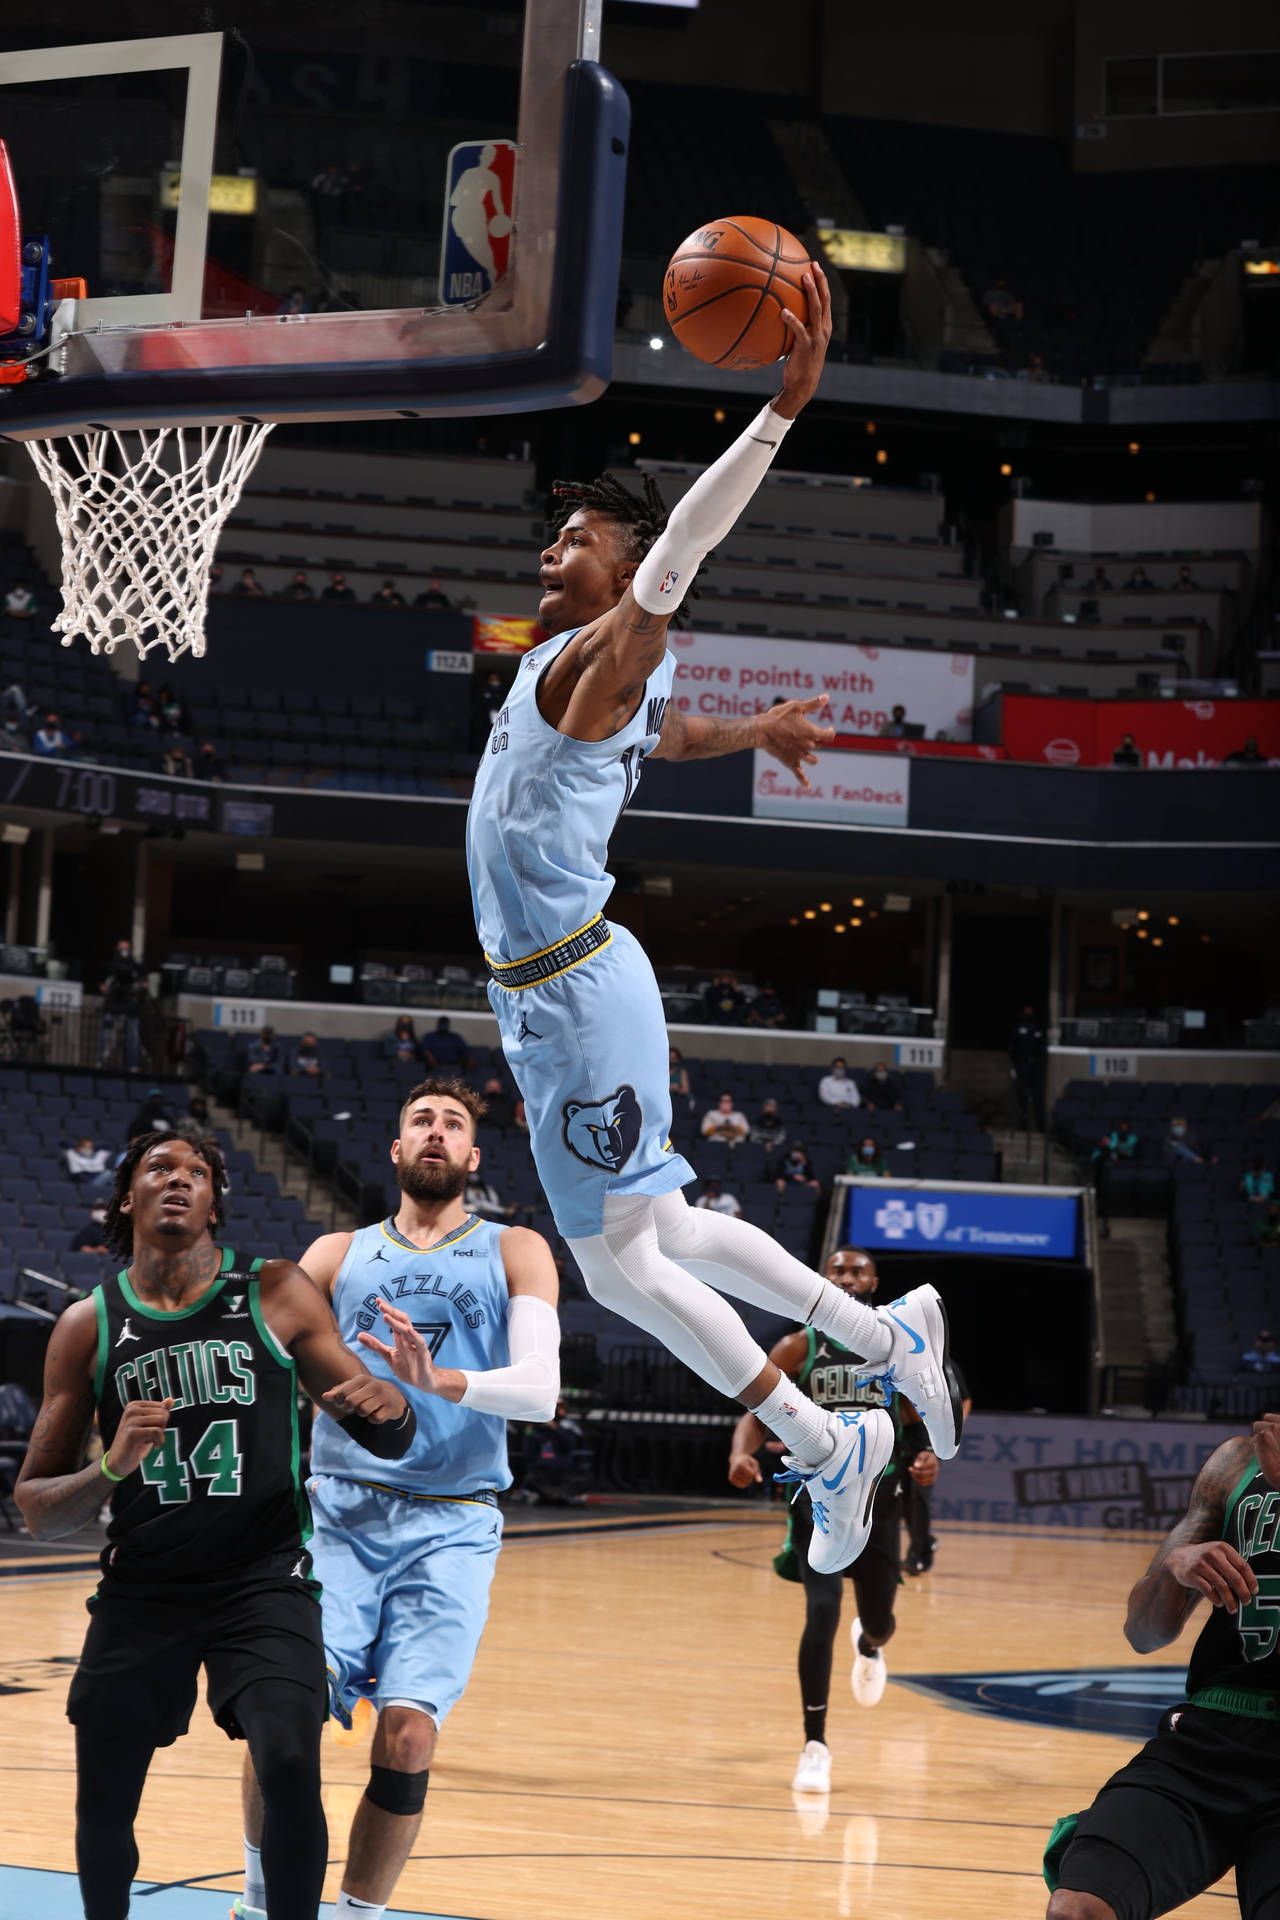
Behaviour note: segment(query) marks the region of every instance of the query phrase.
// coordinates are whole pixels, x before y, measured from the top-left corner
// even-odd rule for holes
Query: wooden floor
[[[772,1575],[778,1520],[716,1510],[692,1525],[519,1534],[513,1519],[496,1582],[491,1620],[469,1693],[447,1726],[432,1776],[425,1827],[396,1899],[396,1911],[480,1920],[728,1920],[759,1912],[824,1920],[923,1920],[1044,1914],[1039,1858],[1054,1817],[1084,1805],[1136,1742],[976,1715],[891,1682],[913,1674],[1138,1665],[1120,1635],[1124,1593],[1151,1553],[1150,1541],[953,1530],[944,1535],[933,1573],[903,1586],[886,1697],[872,1712],[858,1707],[849,1693],[850,1647],[841,1627],[828,1736],[836,1764],[830,1804],[796,1806],[788,1784],[802,1743],[794,1656],[803,1612],[802,1592]],[[0,1581],[0,1914],[78,1915],[72,1871],[72,1747],[63,1713],[66,1682],[82,1636],[90,1571],[33,1572]],[[150,1920],[223,1911],[240,1882],[239,1755],[200,1707],[191,1736],[157,1758],[138,1824],[144,1879],[208,1891],[162,1893],[134,1903]],[[367,1775],[368,1753],[325,1739],[332,1866],[325,1893],[336,1896],[348,1822]],[[1235,1912],[1227,1882],[1182,1911],[1202,1918]],[[47,1878],[5,1873],[5,1867],[52,1870]]]

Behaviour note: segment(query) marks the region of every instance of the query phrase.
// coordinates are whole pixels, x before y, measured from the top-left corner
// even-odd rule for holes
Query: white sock
[[[349,1920],[349,1916],[360,1916],[360,1920],[383,1920],[386,1913],[386,1905],[364,1902],[356,1899],[344,1890],[339,1895],[335,1908],[335,1920]]]
[[[829,1282],[825,1282],[810,1314],[810,1324],[859,1356],[876,1365],[888,1359],[892,1348],[892,1332],[881,1321],[873,1308]]]
[[[246,1905],[266,1910],[266,1890],[260,1850],[245,1837],[244,1842],[245,1880],[244,1897]]]
[[[835,1447],[835,1439],[831,1429],[831,1416],[823,1411],[784,1376],[768,1396],[751,1410],[772,1433],[785,1442],[791,1454],[807,1465],[816,1467],[829,1458]]]

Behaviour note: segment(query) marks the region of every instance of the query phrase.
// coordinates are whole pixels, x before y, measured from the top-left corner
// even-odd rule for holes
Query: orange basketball
[[[773,362],[787,354],[792,338],[781,317],[784,306],[805,322],[809,312],[800,276],[810,267],[809,251],[794,235],[774,222],[750,215],[712,221],[692,233],[673,254],[664,276],[663,299],[667,319],[679,343],[700,360],[729,369],[750,369]]]

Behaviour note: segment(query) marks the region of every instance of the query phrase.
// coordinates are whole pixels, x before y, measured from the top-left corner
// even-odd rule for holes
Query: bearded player
[[[684,761],[763,747],[800,779],[832,732],[809,719],[822,698],[785,703],[747,720],[723,722],[685,715],[671,699],[675,662],[666,635],[707,552],[729,533],[761,483],[790,425],[816,391],[830,335],[830,292],[813,262],[804,278],[808,324],[784,313],[791,340],[780,393],[666,518],[652,488],[640,499],[609,477],[587,485],[558,485],[553,534],[541,557],[539,620],[552,637],[526,657],[481,757],[468,818],[467,853],[476,917],[505,1054],[524,1097],[534,1158],[554,1216],[594,1298],[650,1332],[712,1386],[748,1407],[788,1448],[790,1476],[810,1493],[814,1526],[809,1561],[821,1572],[845,1566],[860,1552],[869,1529],[870,1495],[893,1450],[893,1423],[882,1410],[825,1412],[791,1383],[757,1345],[724,1293],[813,1325],[892,1379],[920,1410],[939,1458],[955,1454],[963,1415],[947,1367],[947,1324],[940,1299],[928,1285],[879,1310],[842,1293],[745,1221],[688,1206],[680,1190],[696,1176],[672,1146],[666,1024],[653,969],[633,936],[603,916],[614,883],[606,870],[608,841],[650,755]]]

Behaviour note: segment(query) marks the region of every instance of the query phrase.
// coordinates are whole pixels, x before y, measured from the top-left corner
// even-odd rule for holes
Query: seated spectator
[[[863,1102],[869,1111],[903,1111],[903,1086],[898,1075],[890,1071],[884,1062],[877,1062],[865,1080],[862,1092]]]
[[[673,1108],[678,1102],[692,1109],[693,1099],[689,1075],[679,1047],[669,1046],[669,1085]]]
[[[703,1001],[709,1023],[730,1026],[742,1025],[746,998],[733,974],[724,973],[716,975],[703,992]]]
[[[404,609],[406,602],[391,579],[386,579],[372,597],[370,604],[375,607]]]
[[[482,1091],[482,1096],[486,1104],[486,1120],[489,1124],[502,1130],[506,1130],[516,1125],[515,1103],[508,1088],[497,1074],[493,1074],[485,1081]]]
[[[1255,1218],[1252,1230],[1252,1236],[1256,1245],[1265,1248],[1280,1247],[1280,1202],[1273,1199],[1267,1203],[1266,1211]]]
[[[420,1061],[423,1057],[422,1048],[417,1036],[413,1018],[408,1015],[398,1017],[392,1030],[383,1038],[382,1051],[384,1058],[405,1061]]]
[[[316,1078],[323,1077],[323,1067],[316,1035],[308,1030],[301,1037],[290,1064],[290,1070],[292,1074]]]
[[[185,702],[170,684],[160,687],[156,702],[162,725],[169,732],[190,736],[193,730],[190,712]]]
[[[1178,567],[1175,582],[1175,591],[1199,591],[1199,584],[1194,578],[1190,565],[1184,563]]]
[[[471,1068],[472,1055],[465,1039],[453,1030],[449,1016],[440,1016],[432,1033],[422,1038],[421,1053],[426,1063],[432,1070],[450,1073],[465,1072]]]
[[[188,749],[181,741],[174,741],[165,750],[162,763],[163,772],[169,777],[189,779],[195,777],[195,765]]]
[[[1205,1157],[1191,1134],[1185,1116],[1173,1116],[1171,1120],[1168,1134],[1165,1141],[1165,1158],[1171,1162],[1186,1162],[1203,1165]]]
[[[172,1132],[175,1128],[175,1118],[173,1106],[168,1097],[157,1086],[152,1086],[140,1108],[135,1112],[127,1131],[127,1139],[132,1140],[145,1132]]]
[[[747,1010],[744,1024],[754,1027],[778,1028],[786,1025],[788,1016],[786,1007],[771,982],[763,982],[759,991]]]
[[[880,1144],[869,1134],[861,1140],[849,1158],[846,1168],[846,1173],[882,1177],[887,1176],[887,1166]]]
[[[855,1080],[849,1073],[845,1059],[837,1056],[832,1061],[828,1072],[819,1083],[817,1091],[819,1101],[825,1105],[837,1108],[857,1108],[861,1103],[861,1096]]]
[[[514,1204],[504,1205],[494,1187],[476,1170],[468,1174],[463,1195],[463,1202],[468,1211],[483,1219],[499,1221],[512,1219],[518,1210]]]
[[[807,1153],[802,1145],[797,1142],[788,1152],[779,1167],[775,1179],[775,1184],[780,1191],[789,1185],[802,1185],[818,1192],[819,1186]]]
[[[224,778],[223,764],[213,743],[205,741],[200,747],[193,764],[193,777],[214,782],[221,782]]]
[[[329,584],[322,590],[321,600],[333,602],[339,601],[346,602],[354,601],[356,597],[346,580],[345,573],[335,571],[330,577]]]
[[[54,711],[47,714],[40,728],[33,734],[31,743],[33,752],[44,757],[54,757],[72,751],[72,739],[62,728],[59,715]]]
[[[1128,1118],[1121,1120],[1105,1135],[1101,1138],[1091,1157],[1096,1162],[1104,1159],[1108,1161],[1135,1160],[1140,1139]]]
[[[567,1414],[565,1401],[557,1403],[555,1417],[551,1422],[529,1428],[524,1439],[525,1468],[520,1493],[523,1500],[530,1503],[563,1506],[579,1505],[585,1497],[585,1486],[580,1463],[584,1450],[582,1427]]]
[[[69,1251],[76,1253],[90,1253],[104,1255],[110,1253],[105,1234],[107,1210],[106,1199],[93,1202],[88,1221],[76,1231],[69,1242]]]
[[[266,1025],[249,1040],[247,1051],[247,1069],[250,1074],[260,1075],[264,1074],[273,1075],[281,1070],[281,1050],[272,1026]]]
[[[12,620],[28,621],[34,618],[38,609],[36,599],[28,584],[23,580],[18,580],[5,596],[5,614]]]
[[[110,1157],[107,1148],[96,1147],[92,1137],[83,1137],[72,1147],[66,1148],[64,1157],[69,1175],[81,1189],[94,1192],[111,1190],[114,1178],[109,1162]]]
[[[226,591],[223,564],[216,561],[210,569],[209,580],[209,594],[221,594]]]
[[[1256,1336],[1253,1346],[1241,1355],[1240,1366],[1242,1370],[1271,1374],[1280,1369],[1280,1353],[1277,1349],[1275,1338],[1269,1329],[1260,1329]]]
[[[290,288],[281,301],[277,312],[283,315],[304,315],[312,311],[312,305],[303,286],[296,285]]]
[[[1151,581],[1142,565],[1136,564],[1124,584],[1126,590],[1154,590],[1155,583]]]
[[[1124,733],[1120,746],[1113,751],[1112,764],[1118,767],[1141,768],[1142,763],[1141,754],[1131,733]]]
[[[1241,1179],[1239,1190],[1240,1196],[1252,1203],[1264,1203],[1270,1201],[1275,1194],[1275,1178],[1273,1173],[1267,1169],[1261,1157],[1255,1157]]]
[[[298,570],[294,574],[288,584],[279,590],[277,597],[294,602],[309,602],[315,599],[315,591],[310,582],[306,570]]]
[[[135,697],[129,717],[129,725],[136,730],[156,732],[160,731],[161,723],[159,708],[156,698],[150,690],[144,691],[140,689]]]
[[[696,1207],[735,1217],[740,1216],[742,1209],[736,1198],[731,1194],[723,1191],[720,1181],[712,1179],[706,1181],[702,1193],[695,1202]]]
[[[1224,764],[1231,766],[1265,766],[1269,764],[1268,756],[1259,749],[1256,737],[1250,735],[1246,740],[1243,747],[1226,756]]]
[[[1008,288],[1004,278],[997,278],[993,284],[983,295],[983,309],[988,317],[1002,321],[1021,321],[1023,314],[1023,302]]]
[[[251,567],[245,567],[232,590],[237,597],[265,597],[265,591],[256,576],[255,570]]]
[[[1093,593],[1113,590],[1113,583],[1101,562],[1097,562],[1094,567],[1093,573],[1084,584],[1083,591],[1087,593]]]
[[[786,1126],[780,1113],[777,1099],[769,1096],[762,1103],[759,1113],[750,1128],[750,1138],[753,1143],[763,1145],[771,1152],[781,1147],[786,1138]]]
[[[213,1133],[214,1125],[205,1096],[197,1092],[191,1095],[188,1112],[179,1118],[173,1130],[177,1135],[196,1144],[203,1142]]]
[[[723,1141],[731,1145],[736,1145],[748,1137],[750,1129],[745,1115],[736,1107],[733,1094],[724,1091],[719,1097],[716,1107],[705,1111],[700,1130],[703,1138]]]
[[[415,597],[413,606],[430,611],[452,612],[452,603],[442,589],[439,577],[433,574],[427,587]]]
[[[3,704],[3,730],[6,735],[25,738],[27,717],[36,710],[30,708],[24,687],[15,681],[6,687],[0,697]]]
[[[892,709],[890,717],[882,722],[878,730],[878,738],[906,738],[906,707],[896,704]]]

